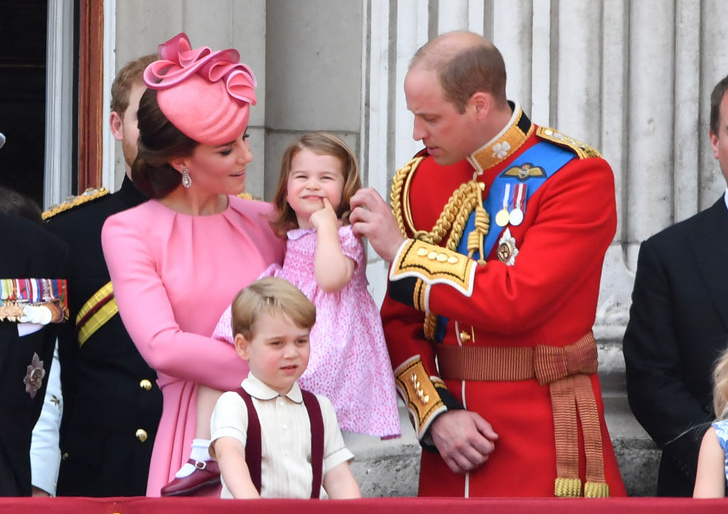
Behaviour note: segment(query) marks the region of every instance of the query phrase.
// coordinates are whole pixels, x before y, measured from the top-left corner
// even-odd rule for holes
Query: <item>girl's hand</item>
[[[325,227],[329,227],[338,231],[339,221],[335,212],[329,200],[325,197],[322,198],[323,208],[311,214],[311,215],[309,220],[312,226],[318,230]]]

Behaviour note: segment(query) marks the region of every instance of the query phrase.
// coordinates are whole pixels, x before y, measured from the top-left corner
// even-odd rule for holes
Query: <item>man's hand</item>
[[[498,438],[490,424],[477,413],[463,410],[453,410],[438,416],[433,423],[430,432],[433,441],[443,459],[453,473],[465,473],[475,470],[486,462],[495,448],[495,442]]]
[[[405,239],[401,233],[390,207],[382,198],[377,191],[372,188],[363,188],[356,192],[350,202],[352,209],[350,220],[354,234],[367,237],[370,243],[379,256],[386,261],[391,262]]]

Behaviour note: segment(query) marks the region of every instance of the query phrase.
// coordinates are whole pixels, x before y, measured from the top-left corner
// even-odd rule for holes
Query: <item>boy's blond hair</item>
[[[279,278],[271,277],[255,281],[239,292],[233,301],[231,309],[232,320],[231,322],[233,335],[241,334],[248,341],[252,340],[255,336],[257,328],[256,324],[263,312],[273,315],[282,313],[286,315],[300,328],[311,329],[316,321],[316,308],[300,290],[287,281]]]

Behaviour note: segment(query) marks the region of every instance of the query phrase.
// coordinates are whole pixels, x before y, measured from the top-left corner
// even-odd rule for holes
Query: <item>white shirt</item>
[[[311,426],[300,388],[297,383],[284,397],[250,374],[242,383],[243,388],[252,398],[261,426],[261,498],[310,498],[313,474],[311,464]],[[218,401],[211,417],[211,439],[210,454],[214,457],[214,441],[222,437],[232,437],[245,445],[246,441],[248,420],[246,404],[237,392],[225,392]],[[324,450],[323,475],[340,464],[354,458],[353,454],[345,447],[332,404],[325,396],[316,395],[321,408],[324,427]],[[222,489],[221,498],[233,498],[222,476]],[[327,497],[322,485],[320,498]]]

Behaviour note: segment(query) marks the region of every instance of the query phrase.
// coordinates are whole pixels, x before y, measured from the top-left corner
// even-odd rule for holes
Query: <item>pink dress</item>
[[[268,217],[272,210],[271,204],[229,197],[229,206],[223,213],[207,216],[191,216],[178,213],[153,200],[108,218],[102,232],[103,249],[114,287],[115,295],[124,324],[143,357],[158,374],[158,382],[163,394],[163,410],[151,460],[147,496],[159,496],[161,487],[169,481],[189,457],[190,445],[195,433],[197,384],[201,383],[219,390],[235,390],[249,371],[231,345],[210,338],[221,311],[229,304],[240,289],[254,280],[272,263],[282,262],[283,246],[269,228]]]
[[[308,368],[299,380],[300,387],[328,397],[333,403],[342,430],[387,438],[397,437],[401,434],[393,373],[384,338],[379,311],[367,288],[365,253],[361,240],[353,234],[351,225],[339,228],[339,239],[343,254],[357,263],[351,280],[342,290],[329,294],[319,288],[315,276],[314,266],[317,238],[316,229],[297,229],[287,232],[288,239],[283,267],[277,264],[270,266],[260,277],[276,276],[287,280],[296,286],[317,306],[316,322],[310,334],[311,348]],[[213,337],[232,342],[229,307],[217,325]]]

